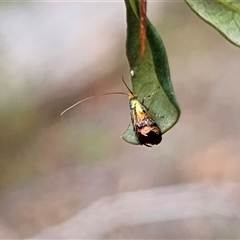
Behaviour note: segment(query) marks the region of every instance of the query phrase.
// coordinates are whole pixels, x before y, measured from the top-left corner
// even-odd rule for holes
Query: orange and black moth
[[[144,145],[148,147],[151,147],[151,145],[156,145],[160,143],[162,139],[162,135],[160,127],[158,126],[151,116],[146,106],[138,100],[138,98],[129,88],[125,82],[123,78],[122,79],[122,80],[127,89],[128,89],[129,93],[117,92],[106,93],[104,94],[93,96],[86,98],[76,103],[65,110],[60,114],[62,115],[67,111],[71,109],[77,105],[87,100],[97,97],[105,95],[120,94],[128,95],[129,101],[130,111],[133,128],[137,142],[141,145]]]
[[[136,138],[136,139],[140,145],[144,145],[150,147],[152,146],[150,145],[156,145],[160,143],[162,139],[162,135],[161,131],[159,127],[150,115],[150,114],[146,106],[138,100],[137,96],[133,94],[133,93],[128,87],[124,81],[123,81],[125,85],[129,91],[129,103],[130,109],[131,119],[135,134]]]

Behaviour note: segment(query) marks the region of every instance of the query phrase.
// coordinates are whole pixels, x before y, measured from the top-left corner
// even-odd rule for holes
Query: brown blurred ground
[[[151,148],[131,146],[119,138],[127,126],[130,119],[127,99],[121,96],[110,96],[90,101],[61,117],[60,112],[78,100],[91,95],[112,91],[126,91],[119,80],[122,74],[129,80],[129,71],[124,53],[125,17],[123,3],[83,3],[69,3],[62,5],[58,3],[3,4],[0,31],[2,57],[1,84],[0,164],[0,226],[1,238],[20,238],[31,237],[46,228],[63,222],[102,197],[115,194],[175,184],[207,181],[226,182],[232,181],[238,183],[240,170],[239,157],[240,126],[239,95],[240,50],[228,42],[218,33],[195,16],[183,2],[159,3],[149,3],[149,17],[157,27],[166,45],[174,88],[182,110],[181,118],[177,125],[164,136],[161,145]],[[237,238],[240,233],[238,229],[239,219],[225,218],[219,225],[213,217],[211,228],[206,228],[204,217],[159,223],[150,223],[144,226],[126,227],[119,226],[105,238]],[[19,26],[28,26],[7,35],[7,29],[18,28],[17,21],[9,21],[15,16],[21,20],[25,15],[34,20],[27,25],[19,20]],[[31,55],[31,45],[28,41],[34,33],[31,29],[38,29],[35,43],[40,49]],[[36,25],[50,19],[53,27],[46,34],[44,25]],[[13,41],[26,47],[24,53],[17,51]],[[65,23],[69,32],[60,34]],[[89,15],[80,17],[84,8]],[[7,38],[12,40],[13,44],[8,44]],[[13,61],[21,58],[21,62]],[[57,33],[51,35],[51,30]]]

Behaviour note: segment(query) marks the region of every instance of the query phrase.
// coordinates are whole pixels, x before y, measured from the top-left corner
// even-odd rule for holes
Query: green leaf
[[[189,6],[198,16],[211,25],[218,31],[228,40],[237,46],[240,46],[240,0],[213,0],[215,1],[203,0],[199,1],[195,0],[184,0]]]
[[[130,67],[134,74],[131,79],[134,94],[138,96],[138,100],[142,102],[145,97],[147,97],[144,101],[144,105],[148,108],[151,116],[160,128],[163,134],[164,133],[169,130],[178,121],[180,114],[180,109],[176,100],[171,81],[167,57],[164,45],[159,35],[149,20],[147,24],[147,40],[146,53],[144,58],[141,57],[139,12],[138,1],[136,0],[125,0],[127,15],[127,29],[126,52]],[[122,138],[126,141],[132,144],[139,144],[135,136],[132,123],[131,122],[128,128],[123,135]]]

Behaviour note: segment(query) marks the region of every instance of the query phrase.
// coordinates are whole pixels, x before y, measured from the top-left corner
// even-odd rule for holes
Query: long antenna
[[[123,76],[121,76],[123,82],[126,87],[131,94],[134,95],[133,93],[128,86],[124,80]]]
[[[72,105],[66,109],[60,114],[61,116],[68,111],[81,103],[88,100],[93,98],[102,96],[107,95],[111,95],[116,94],[127,95],[128,97],[128,94],[123,92],[112,92],[110,93],[106,93],[102,94],[89,97],[86,98],[81,100],[76,103]],[[129,91],[131,92],[127,86],[124,81],[123,81]]]

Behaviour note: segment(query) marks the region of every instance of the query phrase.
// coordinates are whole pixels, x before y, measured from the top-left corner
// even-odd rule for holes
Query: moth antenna
[[[121,76],[123,82],[126,87],[131,94],[134,95],[133,93],[128,86],[124,80],[123,76]]]
[[[83,102],[91,99],[97,97],[99,97],[107,95],[113,95],[117,94],[126,95],[128,96],[128,94],[123,92],[113,92],[109,93],[106,93],[102,94],[89,97],[86,98],[81,100],[74,104],[69,107],[63,111],[60,115],[61,116],[68,111],[78,105]]]

